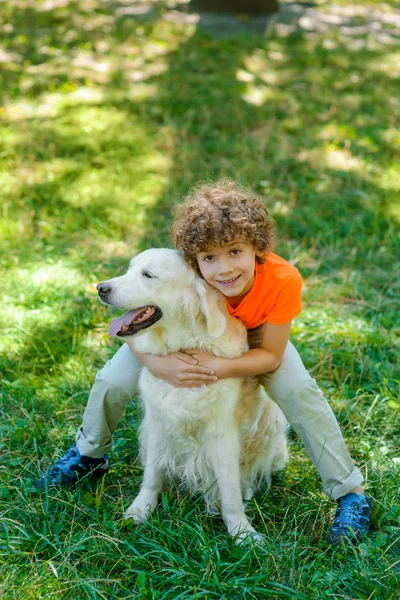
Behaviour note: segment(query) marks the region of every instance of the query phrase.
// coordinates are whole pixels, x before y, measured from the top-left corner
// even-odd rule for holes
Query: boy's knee
[[[108,393],[128,393],[132,395],[137,392],[138,385],[139,373],[113,369],[111,365],[111,360],[97,373],[93,387],[101,388]]]
[[[306,375],[299,378],[286,378],[274,385],[270,383],[265,386],[267,391],[271,397],[280,407],[286,415],[290,414],[292,420],[296,419],[300,421],[311,418],[320,413],[331,409],[317,383],[306,371]]]
[[[306,389],[311,389],[319,390],[318,386],[307,370],[304,370],[296,372],[283,372],[279,367],[277,370],[260,377],[260,382],[271,396],[278,396],[282,399],[289,396],[296,395]]]

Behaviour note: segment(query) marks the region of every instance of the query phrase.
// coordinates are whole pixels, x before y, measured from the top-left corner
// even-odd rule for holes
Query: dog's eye
[[[151,273],[147,271],[142,271],[142,275],[147,278],[156,278],[156,276]]]

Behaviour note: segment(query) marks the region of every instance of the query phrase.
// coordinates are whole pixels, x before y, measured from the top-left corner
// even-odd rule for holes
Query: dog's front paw
[[[235,523],[230,523],[228,529],[230,535],[234,537],[236,545],[254,545],[254,544],[259,546],[265,544],[265,539],[263,535],[257,532],[254,528],[246,518],[242,518]]]
[[[132,519],[136,525],[144,522],[148,520],[152,513],[156,505],[156,501],[152,500],[152,501],[148,498],[140,497],[140,494],[132,503],[125,512],[124,517],[125,520]]]
[[[140,508],[134,506],[133,502],[130,507],[127,510],[124,515],[124,519],[127,520],[132,519],[136,525],[144,522],[147,521],[150,515],[150,511],[144,511]]]
[[[260,546],[264,546],[266,542],[265,536],[256,531],[252,526],[251,529],[242,530],[236,535],[235,540],[235,545],[253,546],[251,545]]]

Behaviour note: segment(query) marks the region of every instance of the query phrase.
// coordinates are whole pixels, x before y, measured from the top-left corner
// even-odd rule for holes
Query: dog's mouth
[[[149,327],[162,318],[162,311],[156,306],[145,306],[140,308],[129,311],[125,313],[120,317],[113,319],[110,325],[109,332],[110,337],[125,337],[132,336],[139,332],[139,331]]]

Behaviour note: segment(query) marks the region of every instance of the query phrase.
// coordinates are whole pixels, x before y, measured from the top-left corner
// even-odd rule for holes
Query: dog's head
[[[157,324],[161,326],[168,324],[170,328],[175,322],[178,327],[183,320],[198,326],[202,323],[206,326],[208,334],[212,337],[218,337],[225,331],[226,317],[221,304],[221,295],[203,282],[185,262],[178,251],[170,249],[151,249],[143,252],[132,259],[128,271],[125,275],[99,283],[97,287],[101,302],[129,311],[111,323],[110,336],[127,337],[133,336]]]

